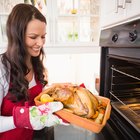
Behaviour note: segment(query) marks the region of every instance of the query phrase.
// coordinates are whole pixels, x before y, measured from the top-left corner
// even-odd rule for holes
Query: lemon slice
[[[54,101],[54,99],[47,94],[42,94],[44,95],[41,95],[40,99],[41,103],[45,103]]]

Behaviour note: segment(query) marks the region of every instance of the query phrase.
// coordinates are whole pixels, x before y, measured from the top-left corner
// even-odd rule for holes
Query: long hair
[[[37,8],[32,5],[26,4],[17,4],[12,10],[8,18],[6,26],[6,30],[8,39],[8,46],[7,50],[3,55],[2,61],[8,70],[8,68],[7,61],[10,65],[10,84],[11,82],[10,88],[10,92],[12,96],[13,96],[15,101],[26,100],[28,100],[28,82],[25,78],[25,76],[29,71],[29,70],[25,62],[25,57],[26,59],[27,54],[25,46],[25,34],[28,23],[33,19],[37,19],[47,24],[46,19],[40,12]],[[43,59],[45,55],[44,52],[43,48],[42,48],[39,56],[35,57],[31,57],[32,65],[33,63],[33,68],[37,77],[35,78],[39,81],[44,85],[48,82],[44,80],[44,76],[43,73],[45,70],[45,69],[43,65]]]

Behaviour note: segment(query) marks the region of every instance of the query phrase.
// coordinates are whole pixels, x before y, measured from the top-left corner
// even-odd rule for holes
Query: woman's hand
[[[13,114],[15,126],[19,128],[26,128],[35,130],[39,130],[45,128],[43,127],[48,127],[60,124],[64,125],[68,125],[68,123],[62,122],[64,121],[57,116],[53,114],[55,112],[62,109],[63,108],[63,104],[60,102],[48,102],[48,103],[38,106],[24,107],[26,106],[20,107],[15,107],[13,110]]]

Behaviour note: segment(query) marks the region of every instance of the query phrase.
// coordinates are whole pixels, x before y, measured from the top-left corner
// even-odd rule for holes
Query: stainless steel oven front
[[[99,94],[106,97],[110,98],[111,102],[112,109],[110,118],[107,123],[106,127],[102,130],[105,136],[110,134],[114,140],[121,140],[119,139],[128,140],[140,140],[140,20],[136,20],[127,23],[112,27],[112,28],[105,29],[101,31],[100,41],[101,51],[100,84],[100,89]]]

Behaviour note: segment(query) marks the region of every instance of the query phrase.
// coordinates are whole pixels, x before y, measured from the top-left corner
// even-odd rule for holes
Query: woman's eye
[[[32,39],[36,39],[36,37],[29,37]]]
[[[40,37],[43,39],[45,39],[45,36]]]
[[[37,39],[39,37],[37,36],[30,36],[31,39]],[[45,39],[45,36],[41,36],[42,39]]]

